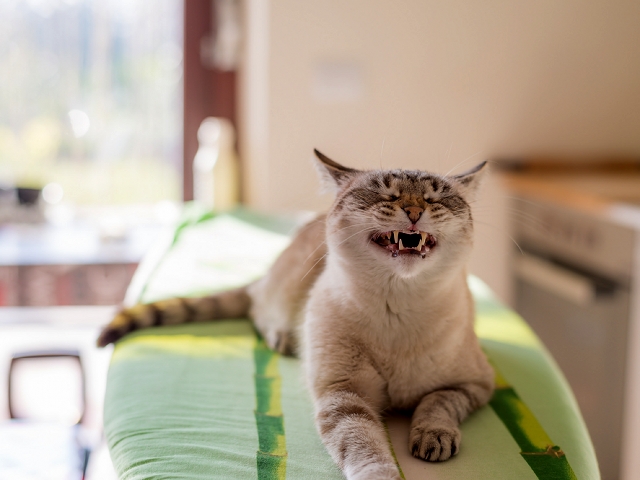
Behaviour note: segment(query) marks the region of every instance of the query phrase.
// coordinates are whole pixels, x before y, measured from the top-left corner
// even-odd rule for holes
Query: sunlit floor
[[[82,442],[91,449],[86,480],[114,480],[115,476],[102,435],[102,411],[106,377],[111,349],[96,349],[95,342],[99,327],[109,321],[115,307],[52,307],[47,308],[0,308],[0,385],[7,385],[9,368],[12,356],[27,352],[62,351],[77,351],[80,355],[85,380],[86,401],[81,434]],[[50,477],[53,471],[49,470],[46,478],[70,479],[65,467],[66,460],[64,449],[58,447],[66,443],[72,445],[75,429],[69,425],[75,422],[81,409],[81,402],[75,400],[80,392],[77,365],[65,365],[55,360],[40,360],[14,369],[12,403],[14,409],[33,420],[23,423],[9,420],[8,393],[5,389],[0,390],[0,443],[4,445],[0,450],[0,478],[30,479],[43,478],[38,471],[38,466],[44,466],[44,458],[39,454],[37,463],[28,460],[39,451],[47,451],[46,461],[57,469],[59,476]]]

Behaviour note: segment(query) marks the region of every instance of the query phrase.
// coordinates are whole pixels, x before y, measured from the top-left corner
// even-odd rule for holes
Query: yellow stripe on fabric
[[[504,404],[505,402],[509,402],[509,420],[517,423],[518,427],[517,435],[522,435],[522,439],[517,443],[523,448],[530,452],[539,452],[546,451],[547,447],[554,444],[551,439],[526,405],[517,395],[514,390],[494,367],[495,375],[496,392],[493,401]],[[506,405],[500,405],[502,409]]]
[[[259,446],[256,457],[259,480],[284,480],[286,476],[286,465],[287,455],[284,422],[281,404],[281,390],[282,380],[279,373],[278,366],[279,355],[268,348],[262,338],[256,338],[254,349],[256,404],[255,415]]]
[[[399,462],[396,455],[390,435],[390,433],[387,425],[385,421],[383,424],[387,438],[388,444],[395,463],[398,469],[398,471],[400,475],[403,480],[407,480],[406,479]]]
[[[540,480],[578,480],[560,446],[555,445],[542,426],[527,406],[520,398],[507,381],[494,366],[496,377],[496,389],[490,404],[497,415],[509,431],[521,450],[521,455]]]
[[[132,335],[125,338],[116,345],[111,362],[115,363],[127,360],[146,357],[150,354],[164,354],[168,353],[206,358],[227,358],[250,359],[255,339],[245,336],[220,336],[210,337],[185,334],[181,335],[156,335],[149,333]]]
[[[514,313],[509,310],[502,308],[498,309],[494,308],[486,313],[479,309],[476,316],[475,330],[477,335],[482,339],[498,341],[506,344],[537,348],[541,346],[540,342],[529,326]]]

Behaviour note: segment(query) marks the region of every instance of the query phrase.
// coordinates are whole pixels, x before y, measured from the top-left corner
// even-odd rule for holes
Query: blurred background
[[[640,371],[640,189],[640,3],[627,1],[441,2],[422,0],[113,0],[5,0],[0,5],[0,330],[0,380],[8,374],[12,357],[17,364],[82,360],[86,416],[66,423],[85,430],[80,451],[100,451],[101,400],[109,352],[96,352],[91,345],[99,324],[105,323],[123,297],[136,267],[147,251],[178,220],[183,202],[194,199],[217,209],[241,205],[275,215],[327,209],[332,198],[320,195],[310,156],[315,147],[338,162],[357,168],[406,168],[458,173],[488,158],[493,172],[475,206],[476,245],[469,269],[526,318],[550,349],[571,383],[592,435],[605,479],[631,479],[640,466],[631,453],[640,443]],[[92,478],[110,478],[108,455],[87,456],[104,459],[88,470]],[[9,419],[10,395],[0,392],[0,414]],[[63,369],[70,391],[78,391],[80,378]],[[0,455],[0,470],[23,467]],[[24,392],[41,383],[33,366],[33,384],[24,383]]]

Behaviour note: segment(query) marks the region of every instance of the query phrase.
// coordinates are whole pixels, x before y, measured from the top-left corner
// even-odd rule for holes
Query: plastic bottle
[[[234,208],[239,203],[239,181],[238,160],[234,145],[235,141],[235,131],[229,119],[208,117],[203,120],[198,130],[199,147],[193,162],[194,188],[194,199],[206,207],[219,212]]]

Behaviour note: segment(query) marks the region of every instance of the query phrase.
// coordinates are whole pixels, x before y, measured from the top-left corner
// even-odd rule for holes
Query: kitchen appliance
[[[623,175],[624,179],[617,187],[614,177],[590,174],[532,178],[522,177],[510,186],[516,195],[511,206],[513,210],[513,236],[519,247],[513,249],[513,266],[515,308],[533,328],[559,364],[574,392],[594,444],[603,480],[630,480],[639,476],[640,468],[637,452],[640,448],[638,421],[640,417],[640,363],[639,359],[640,339],[640,175]]]

